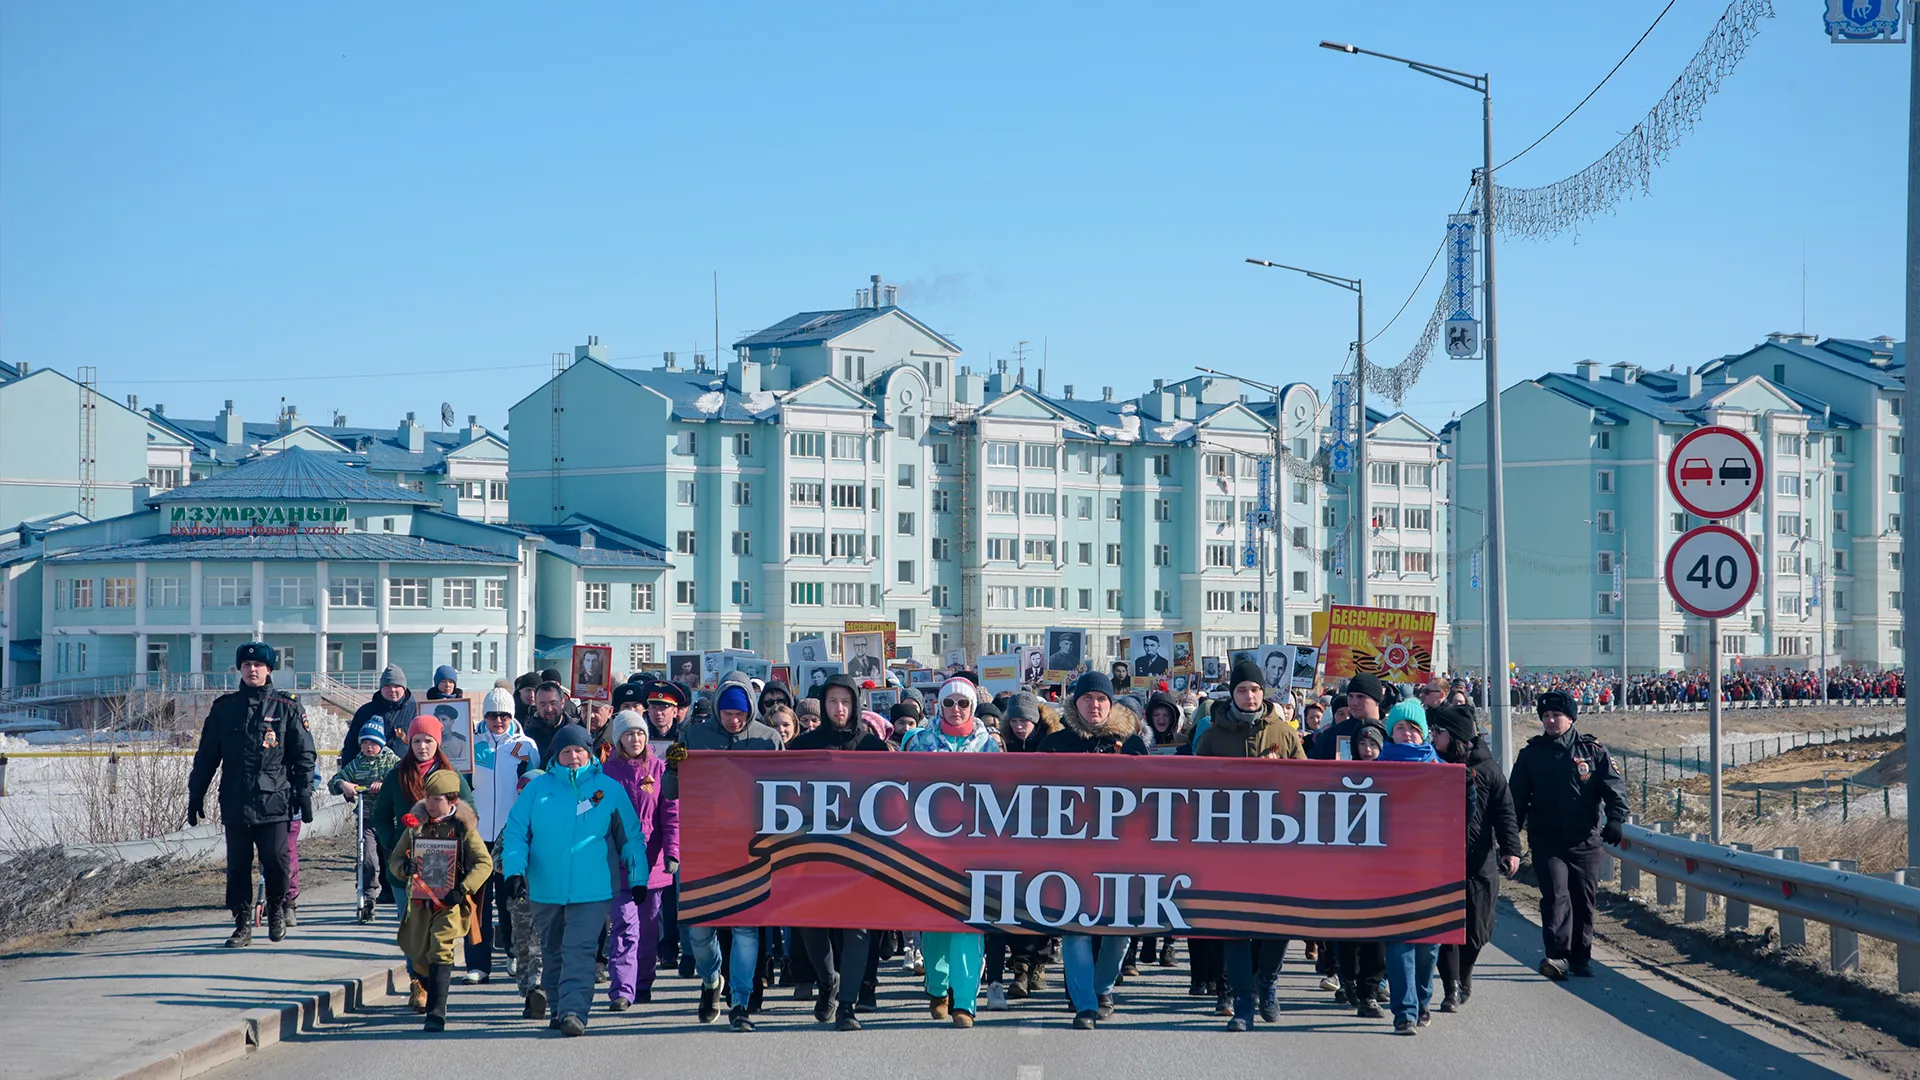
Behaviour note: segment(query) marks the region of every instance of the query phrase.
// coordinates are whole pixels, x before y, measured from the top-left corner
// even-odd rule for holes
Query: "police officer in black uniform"
[[[1601,843],[1618,844],[1629,813],[1622,777],[1605,748],[1593,737],[1573,730],[1578,705],[1564,692],[1547,691],[1535,703],[1544,733],[1531,739],[1514,760],[1510,789],[1518,822],[1527,832],[1541,895],[1542,928],[1545,956],[1538,969],[1543,976],[1558,981],[1572,975],[1587,977],[1592,975],[1590,961],[1597,882],[1603,854]]]
[[[296,816],[305,823],[313,822],[312,783],[317,754],[303,708],[291,694],[274,689],[270,674],[277,666],[277,652],[265,642],[253,641],[238,648],[236,658],[241,687],[216,699],[205,722],[189,780],[188,825],[196,825],[205,814],[205,799],[216,770],[221,774],[219,803],[227,844],[226,902],[236,922],[226,947],[245,947],[252,942],[252,859],[257,849],[264,877],[270,941],[281,941],[285,935],[285,898],[289,875],[289,824]]]

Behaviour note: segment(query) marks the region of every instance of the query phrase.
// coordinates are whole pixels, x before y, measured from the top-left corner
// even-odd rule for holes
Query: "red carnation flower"
[[[414,815],[410,813],[403,815],[402,820],[402,825],[408,828],[417,828],[420,824],[420,820]]]
[[[869,679],[864,681],[862,685],[864,689],[876,689],[877,685],[874,680]]]

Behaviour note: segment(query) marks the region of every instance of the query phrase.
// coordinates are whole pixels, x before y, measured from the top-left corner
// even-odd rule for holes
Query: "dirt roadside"
[[[1622,712],[1581,714],[1576,724],[1581,731],[1593,735],[1612,750],[1639,751],[1704,743],[1708,729],[1707,713],[1703,710],[1696,712]],[[1903,708],[1844,707],[1831,709],[1784,708],[1760,710],[1728,709],[1723,713],[1723,734],[1730,736],[1828,731],[1856,726],[1905,721]],[[1530,711],[1516,709],[1513,726],[1517,747],[1541,732]]]

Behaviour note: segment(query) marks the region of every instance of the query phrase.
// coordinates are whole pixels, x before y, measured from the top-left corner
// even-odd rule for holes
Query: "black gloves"
[[[648,884],[642,883],[631,887],[630,894],[634,903],[638,906],[646,906],[650,891]]]
[[[523,898],[526,894],[527,886],[526,878],[522,875],[514,875],[505,878],[506,895],[511,899]]]
[[[299,796],[300,812],[300,819],[303,824],[311,824],[314,820],[314,814],[312,802],[312,793],[308,791],[302,791]]]
[[[191,801],[187,810],[187,822],[189,827],[197,826],[205,816],[203,801]]]
[[[1618,846],[1623,838],[1623,830],[1620,823],[1609,819],[1602,829],[1601,834],[1604,843],[1611,846]]]

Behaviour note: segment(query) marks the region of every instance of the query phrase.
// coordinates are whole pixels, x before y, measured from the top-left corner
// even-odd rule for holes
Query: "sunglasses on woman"
[[[945,707],[950,708],[964,708],[971,709],[974,704],[973,700],[951,697],[943,700],[941,704]]]

